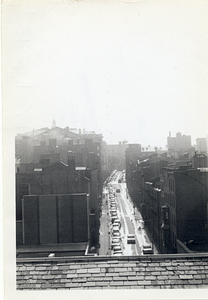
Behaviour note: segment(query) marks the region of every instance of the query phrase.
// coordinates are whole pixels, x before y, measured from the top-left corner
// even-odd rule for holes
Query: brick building
[[[51,129],[45,128],[26,133],[22,135],[18,134],[15,139],[15,155],[18,163],[29,163],[33,162],[37,164],[48,161],[48,163],[54,163],[61,160],[67,164],[69,150],[76,153],[76,158],[77,166],[85,166],[91,168],[96,168],[91,164],[96,162],[96,166],[99,170],[100,189],[103,182],[107,176],[106,172],[107,168],[105,145],[102,134],[97,134],[94,132],[88,132],[84,130],[70,129],[69,127],[61,128],[53,125]],[[96,157],[93,158],[92,152]]]
[[[90,242],[89,213],[89,197],[85,194],[78,193],[80,194],[68,194],[62,195],[58,194],[48,195],[40,195],[38,196],[34,195],[24,196],[22,201],[23,213],[23,245],[50,245],[66,243],[73,243]]]
[[[207,161],[205,157],[200,154],[193,157],[192,162],[193,166],[191,166],[191,160],[185,157],[178,159],[167,157],[150,157],[136,162],[130,161],[127,170],[126,178],[128,179],[128,188],[131,193],[132,199],[135,204],[142,214],[146,227],[150,233],[152,238],[158,249],[162,253],[171,253],[194,250],[201,251],[207,251],[207,247],[208,243],[207,238],[208,234],[207,229],[208,178],[208,170],[206,166]]]
[[[73,156],[69,156],[68,165],[60,161],[48,166],[44,168],[34,168],[33,172],[26,172],[22,173],[20,172],[16,174],[16,208],[17,230],[17,244],[21,244],[22,240],[21,236],[22,232],[22,200],[25,195],[49,195],[64,194],[85,193],[89,195],[89,223],[91,235],[91,245],[98,247],[99,239],[99,218],[100,214],[99,197],[99,178],[97,169],[91,169],[84,167],[75,167],[75,160]]]
[[[208,172],[197,169],[190,169],[184,166],[174,170],[168,169],[164,169],[161,177],[163,178],[164,185],[162,189],[162,197],[165,197],[162,201],[166,206],[166,210],[168,217],[167,227],[165,229],[168,233],[164,242],[167,253],[178,252],[177,240],[181,241],[184,244],[190,249],[201,251],[208,251],[208,209],[207,211],[208,203]]]
[[[129,144],[129,146],[126,150],[126,182],[129,193],[135,203],[138,195],[137,178],[138,179],[136,171],[137,167],[138,160],[141,158],[141,145],[139,144]]]

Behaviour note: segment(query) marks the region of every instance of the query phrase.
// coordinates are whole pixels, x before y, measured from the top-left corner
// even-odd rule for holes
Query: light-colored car
[[[111,216],[114,217],[112,216],[117,217],[117,211],[113,211],[115,212],[111,212]]]
[[[113,238],[119,238],[120,240],[121,236],[120,232],[113,232]]]
[[[115,227],[113,227],[113,233],[117,233],[115,232],[119,233],[120,231],[119,232],[119,227],[117,226]]]
[[[121,246],[115,246],[113,249],[113,255],[117,254],[121,254],[122,256],[122,251]]]
[[[110,212],[112,213],[113,212],[117,212],[117,209],[115,208],[110,208]]]
[[[144,245],[142,246],[142,250],[143,254],[154,254],[154,252],[152,246],[149,244]]]
[[[119,220],[115,220],[113,224],[114,225],[115,224],[116,225],[120,228],[121,228],[121,224]]]
[[[112,224],[114,221],[115,220],[119,217],[117,215],[115,216],[111,216],[111,218]]]
[[[113,223],[117,222],[117,223],[121,221],[117,218],[116,217],[113,221]]]
[[[111,249],[112,249],[116,246],[121,246],[120,243],[120,239],[118,238],[113,238],[111,244]]]
[[[118,251],[120,252],[115,252],[114,251],[113,256],[122,256],[122,251]]]
[[[110,203],[110,205],[116,205],[116,204],[115,200],[111,200]]]

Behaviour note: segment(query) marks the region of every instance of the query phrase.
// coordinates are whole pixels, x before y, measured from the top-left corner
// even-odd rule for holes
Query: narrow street
[[[100,236],[100,244],[99,255],[110,255],[109,249],[110,247],[110,242],[109,229],[108,210],[108,206],[106,200],[108,198],[108,194],[106,189],[103,190],[103,195],[105,195],[102,199],[102,215],[100,221],[100,232],[99,230]]]
[[[121,179],[123,175],[122,171],[117,171],[114,175],[110,182],[109,181],[108,186],[114,193],[115,200],[117,207],[117,215],[121,225],[120,229],[120,233],[122,246],[122,255],[142,255],[142,246],[144,245],[151,244],[150,240],[146,232],[143,224],[144,224],[142,217],[140,213],[137,209],[133,207],[133,204],[128,194],[126,186],[125,178]],[[100,248],[99,255],[111,255],[112,253],[110,244],[111,242],[110,229],[112,225],[111,222],[109,208],[109,191],[107,187],[103,191],[103,199],[102,212],[100,232]],[[135,239],[135,244],[131,244],[127,243],[127,239],[128,235],[133,235]]]

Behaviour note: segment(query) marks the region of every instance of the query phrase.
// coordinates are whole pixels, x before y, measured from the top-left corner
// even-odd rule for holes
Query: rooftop
[[[27,289],[31,290],[60,289],[76,289],[80,290],[87,289],[173,289],[208,288],[208,253],[187,253],[185,254],[153,255],[131,256],[90,256],[68,257],[27,258],[17,258],[16,279],[17,289],[22,290]]]

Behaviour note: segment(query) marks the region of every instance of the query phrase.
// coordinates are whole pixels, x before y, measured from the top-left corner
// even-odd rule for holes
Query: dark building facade
[[[208,235],[207,227],[208,209],[208,170],[206,157],[199,155],[195,155],[191,160],[184,156],[179,159],[168,157],[150,157],[145,159],[141,158],[137,163],[129,160],[126,162],[130,165],[126,168],[128,183],[128,188],[131,193],[133,202],[138,208],[142,214],[146,227],[150,233],[153,240],[160,253],[174,253],[184,251],[207,251],[207,247],[208,243],[207,239]]]
[[[89,200],[87,194],[83,194],[52,195],[43,195],[35,196],[37,195],[24,196],[22,201],[23,213],[23,245],[29,245],[57,244],[66,243],[78,243],[90,241],[89,218]]]
[[[18,135],[15,140],[16,148],[16,209],[17,231],[17,244],[22,244],[22,199],[27,195],[53,195],[64,194],[85,193],[89,195],[89,226],[91,234],[91,246],[99,247],[99,220],[101,204],[100,201],[102,193],[102,185],[106,175],[106,159],[103,151],[104,147],[102,134],[97,134],[93,132],[57,127],[54,121],[52,128],[45,128],[27,133],[23,135]]]
[[[162,176],[164,181],[163,195],[164,199],[163,201],[166,206],[168,214],[168,225],[166,236],[169,236],[164,242],[167,253],[178,252],[177,243],[177,239],[185,245],[194,250],[194,245],[198,245],[201,244],[201,251],[207,250],[207,241],[208,233],[207,229],[208,219],[207,211],[208,197],[208,172],[204,172],[196,169],[190,169],[184,166],[175,170],[165,169]]]
[[[75,167],[75,160],[73,156],[69,156],[68,164],[61,162],[57,162],[42,169],[38,168],[34,169],[33,172],[23,172],[25,173],[18,172],[16,175],[16,209],[17,229],[17,243],[21,243],[22,239],[21,238],[21,221],[23,220],[22,203],[22,199],[27,195],[33,195],[37,196],[42,195],[52,195],[86,193],[89,197],[89,227],[91,234],[90,246],[91,245],[98,247],[99,241],[99,216],[100,212],[99,199],[99,184],[98,169],[89,169],[85,167]]]

